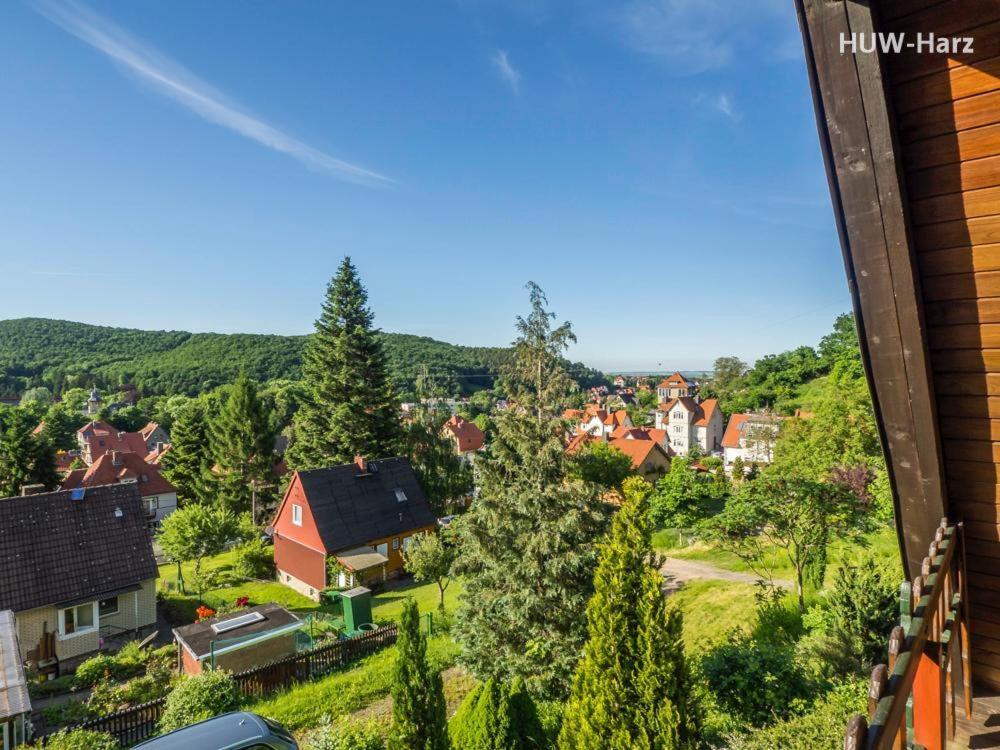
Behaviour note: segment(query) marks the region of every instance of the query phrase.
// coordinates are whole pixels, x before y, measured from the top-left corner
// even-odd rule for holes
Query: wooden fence
[[[943,518],[922,565],[921,575],[903,586],[901,601],[901,625],[894,628],[888,641],[888,664],[876,665],[869,682],[868,719],[858,714],[848,724],[844,746],[845,750],[901,750],[914,747],[943,750],[955,732],[956,693],[960,694],[966,718],[971,717],[972,708],[968,605],[963,525],[949,526]],[[959,671],[961,686],[955,683]]]
[[[350,639],[338,641],[280,659],[234,675],[235,680],[245,697],[258,698],[298,682],[326,675],[344,667],[357,660],[375,653],[395,643],[397,636],[397,625],[391,624]],[[121,747],[128,747],[155,735],[167,698],[162,698],[68,727],[66,729],[86,729],[111,734]],[[35,739],[36,745],[45,746],[50,735],[43,735]]]

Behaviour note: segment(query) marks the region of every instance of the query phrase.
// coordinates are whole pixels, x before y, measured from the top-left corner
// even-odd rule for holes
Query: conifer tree
[[[209,434],[204,405],[199,401],[193,400],[181,410],[171,428],[171,448],[161,458],[160,463],[164,477],[176,488],[179,500],[183,503],[208,502],[212,499],[211,473],[212,461],[210,455]]]
[[[570,699],[565,710],[558,744],[559,750],[671,750],[695,747],[698,730],[698,712],[692,692],[694,687],[684,660],[680,612],[668,609],[661,590],[662,580],[654,567],[647,505],[648,485],[640,478],[629,478],[624,485],[625,502],[614,519],[609,540],[602,547],[595,579],[595,593],[587,607],[588,639],[574,677]]]
[[[428,664],[426,652],[426,640],[420,629],[417,604],[409,598],[404,605],[399,625],[396,658],[392,679],[391,692],[393,707],[389,744],[389,750],[450,750],[446,719],[446,708],[441,675]]]
[[[20,494],[22,486],[28,484],[43,484],[49,489],[53,488],[58,482],[55,466],[54,448],[40,436],[33,434],[36,421],[26,410],[17,408],[6,411],[0,424],[0,497],[8,497]]]
[[[535,705],[519,677],[511,683],[501,683],[491,678],[480,684],[467,696],[449,724],[449,729],[452,745],[463,750],[535,750],[546,746],[544,731],[538,718]]]
[[[259,397],[255,383],[243,373],[232,386],[220,411],[208,424],[218,499],[229,509],[236,513],[250,511],[254,487],[263,488],[275,481],[272,471],[275,464],[274,446],[276,430],[268,410]]]
[[[328,287],[320,318],[316,322],[316,331],[306,347],[303,365],[305,398],[294,419],[294,439],[288,451],[289,465],[296,469],[317,468],[351,462],[356,455],[378,458],[396,455],[401,448],[401,429],[398,404],[395,396],[379,331],[373,328],[373,316],[367,305],[367,294],[350,259],[346,257]]]
[[[528,318],[518,318],[514,360],[503,379],[512,406],[499,414],[488,450],[477,459],[478,497],[458,524],[461,554],[456,568],[464,575],[465,588],[453,631],[462,648],[462,660],[482,681],[492,676],[506,682],[520,675],[533,695],[556,698],[565,696],[586,632],[584,611],[592,590],[596,557],[595,543],[606,527],[606,508],[598,499],[593,485],[569,479],[562,440],[564,425],[558,416],[573,383],[563,368],[562,353],[574,338],[568,322],[554,329],[543,292],[535,284],[529,285],[532,310]]]

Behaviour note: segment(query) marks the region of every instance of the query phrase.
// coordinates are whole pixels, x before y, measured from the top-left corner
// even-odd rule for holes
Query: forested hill
[[[15,395],[30,386],[45,385],[57,392],[69,387],[98,385],[102,388],[131,382],[145,395],[197,394],[233,380],[240,370],[262,382],[300,377],[302,352],[308,336],[196,333],[177,331],[150,331],[36,318],[0,320],[0,395]],[[510,352],[507,348],[458,346],[430,338],[396,333],[383,333],[393,379],[403,395],[409,392],[423,366],[455,395],[490,386]],[[588,386],[602,380],[602,374],[577,363],[570,370],[581,385]]]

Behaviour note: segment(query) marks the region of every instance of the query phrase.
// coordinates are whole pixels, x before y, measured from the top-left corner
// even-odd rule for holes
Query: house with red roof
[[[657,390],[658,398],[660,403],[666,403],[673,399],[694,396],[698,387],[694,382],[690,381],[679,372],[675,372],[669,376],[657,385]]]
[[[477,451],[482,450],[485,445],[485,435],[475,423],[456,414],[449,418],[443,426],[443,433],[445,437],[453,442],[456,452],[461,456],[469,458]]]
[[[644,428],[620,427],[613,434],[613,438],[607,435],[595,436],[582,432],[571,438],[565,450],[572,455],[591,443],[604,442],[628,456],[632,462],[632,469],[639,476],[652,482],[669,471],[672,451],[661,442],[664,438],[664,431]]]
[[[151,421],[138,432],[146,442],[147,452],[157,451],[157,447],[169,443],[170,438],[165,429],[157,423]]]
[[[659,405],[656,411],[655,428],[666,430],[670,448],[678,455],[687,455],[696,444],[704,454],[720,451],[723,433],[723,418],[716,399],[708,399],[701,401],[696,397],[679,397]]]
[[[587,411],[578,428],[578,432],[584,432],[594,436],[609,436],[616,429],[623,426],[630,428],[633,424],[626,410],[622,409],[610,412],[600,407]]]
[[[77,431],[77,439],[80,446],[81,456],[85,463],[90,465],[107,452],[112,451],[135,453],[142,457],[146,456],[150,451],[146,441],[141,433],[137,433],[122,431],[103,421],[92,421]]]
[[[773,448],[780,428],[781,418],[771,414],[740,413],[732,415],[726,429],[722,442],[725,470],[731,473],[733,464],[739,457],[748,468],[754,464],[765,464],[773,461]]]
[[[62,480],[59,490],[69,490],[116,484],[135,484],[146,510],[148,526],[154,527],[177,508],[177,489],[162,475],[158,466],[147,463],[140,453],[111,450],[104,453],[87,468],[71,470]]]

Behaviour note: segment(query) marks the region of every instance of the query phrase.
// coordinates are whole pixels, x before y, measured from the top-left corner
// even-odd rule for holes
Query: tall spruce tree
[[[212,470],[215,477],[217,496],[227,509],[237,513],[250,511],[254,492],[260,497],[271,491],[275,480],[273,469],[276,462],[274,451],[276,429],[270,413],[259,397],[256,384],[245,374],[241,374],[230,388],[221,410],[208,424],[212,454],[215,463]]]
[[[562,354],[574,337],[568,322],[554,329],[544,294],[535,284],[529,284],[532,311],[526,319],[518,317],[514,359],[503,379],[512,406],[498,415],[490,445],[477,461],[479,496],[458,524],[461,554],[456,568],[464,575],[465,590],[453,631],[462,648],[462,660],[480,679],[497,678],[505,682],[522,676],[531,694],[552,699],[565,696],[586,632],[584,609],[593,589],[597,540],[606,528],[607,508],[598,500],[594,486],[569,479],[562,440],[564,426],[558,415],[573,384],[562,366]]]
[[[558,744],[559,750],[669,750],[694,748],[698,737],[699,719],[693,692],[694,687],[684,659],[680,612],[667,608],[661,589],[662,581],[654,566],[647,500],[649,485],[640,478],[629,478],[624,484],[625,502],[613,520],[610,538],[602,547],[595,579],[595,593],[587,607],[588,639],[574,677],[570,699],[565,710]]]
[[[160,460],[163,474],[177,490],[179,500],[183,503],[211,502],[213,490],[211,470],[213,462],[210,453],[210,439],[204,404],[198,400],[193,400],[180,411],[171,428],[171,447]]]
[[[509,684],[490,679],[480,684],[467,696],[449,724],[449,731],[453,747],[465,750],[536,750],[547,746],[544,730],[539,720],[535,705],[524,687],[523,681],[518,678]]]
[[[25,410],[17,408],[4,412],[0,428],[0,497],[8,497],[20,494],[22,486],[29,484],[42,484],[49,489],[54,488],[58,481],[55,465],[54,449],[43,437],[32,433],[37,420]]]
[[[447,729],[446,708],[441,674],[428,663],[426,652],[426,640],[420,629],[417,604],[409,598],[404,605],[399,625],[397,645],[397,655],[392,676],[391,693],[393,704],[389,744],[389,750],[451,750]]]
[[[294,419],[294,438],[287,455],[290,466],[296,469],[309,469],[351,462],[356,455],[379,458],[397,454],[403,444],[398,405],[390,378],[379,331],[373,328],[373,316],[367,305],[367,294],[350,259],[346,257],[328,287],[320,318],[316,321],[316,330],[304,353],[303,372],[306,389],[305,398]]]

